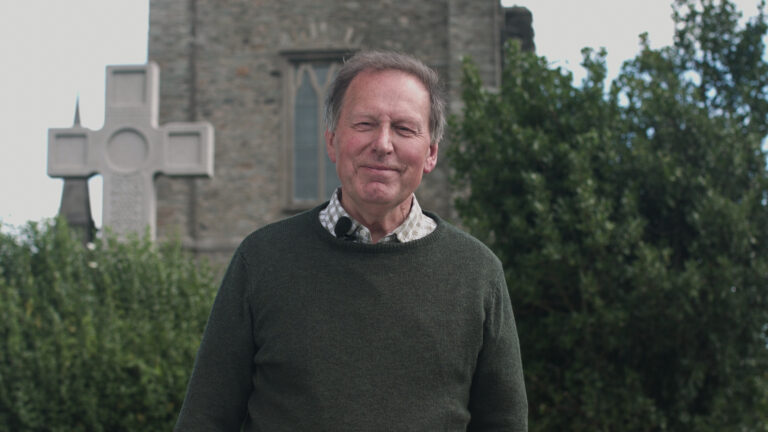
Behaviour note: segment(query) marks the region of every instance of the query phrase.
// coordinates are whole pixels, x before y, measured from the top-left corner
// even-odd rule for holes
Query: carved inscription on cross
[[[143,234],[147,228],[154,240],[156,225],[156,195],[153,178],[160,173],[172,176],[213,176],[214,140],[213,127],[208,123],[174,123],[158,126],[159,67],[151,61],[143,66],[107,66],[105,123],[102,129],[95,131],[78,126],[64,129],[48,129],[48,175],[52,177],[87,178],[97,173],[103,176],[103,224],[121,237],[129,233]]]

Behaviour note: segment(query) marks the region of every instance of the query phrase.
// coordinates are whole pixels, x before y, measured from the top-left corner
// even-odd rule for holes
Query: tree
[[[26,432],[79,431],[167,431],[172,429],[181,406],[190,372],[215,292],[214,275],[209,266],[196,260],[183,250],[179,241],[153,243],[146,239],[133,238],[119,242],[110,234],[101,242],[84,247],[62,219],[55,223],[29,224],[15,234],[0,233],[0,430]]]
[[[640,54],[626,63],[609,89],[605,89],[605,52],[583,51],[587,77],[576,87],[569,72],[549,68],[546,59],[522,52],[514,42],[507,50],[501,88],[494,92],[484,89],[471,62],[465,62],[462,117],[452,121],[453,143],[449,155],[456,183],[465,193],[455,203],[466,227],[488,244],[504,263],[520,335],[533,430],[610,431],[768,430],[768,373],[768,176],[762,142],[768,132],[768,69],[763,38],[768,28],[762,2],[758,15],[742,26],[731,2],[679,0],[673,5],[676,33],[674,46],[652,51],[643,35]]]

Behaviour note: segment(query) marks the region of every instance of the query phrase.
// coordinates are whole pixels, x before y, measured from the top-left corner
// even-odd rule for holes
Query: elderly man
[[[345,63],[337,75],[326,102],[326,147],[342,184],[328,202],[312,210],[259,229],[247,237],[235,253],[214,304],[198,354],[176,431],[309,431],[461,431],[468,430],[527,431],[527,404],[516,328],[502,268],[495,256],[484,245],[431,213],[422,211],[414,195],[423,175],[434,169],[444,126],[444,103],[435,73],[413,57],[387,52],[361,52]]]

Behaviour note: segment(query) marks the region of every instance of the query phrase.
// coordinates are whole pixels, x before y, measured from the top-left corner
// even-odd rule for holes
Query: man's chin
[[[403,194],[388,185],[378,183],[365,185],[359,192],[360,201],[365,204],[376,206],[387,206],[394,207],[400,204],[408,198],[411,194]]]

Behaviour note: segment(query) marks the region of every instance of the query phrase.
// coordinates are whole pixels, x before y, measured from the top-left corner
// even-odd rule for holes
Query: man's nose
[[[386,154],[392,152],[393,148],[392,141],[392,134],[389,125],[381,125],[377,130],[372,145],[373,150],[380,153]]]

